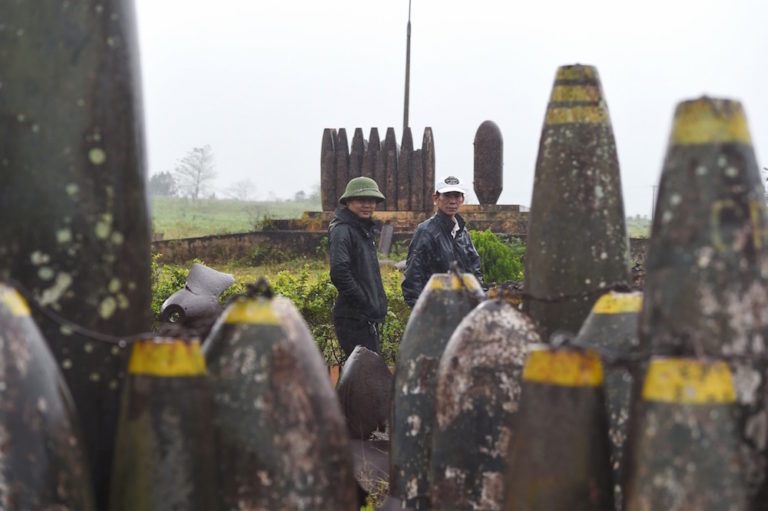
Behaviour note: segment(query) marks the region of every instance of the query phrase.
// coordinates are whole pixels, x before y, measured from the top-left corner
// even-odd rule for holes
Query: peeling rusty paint
[[[507,457],[515,429],[514,424],[522,388],[522,371],[529,344],[541,342],[533,322],[512,304],[500,299],[484,301],[470,312],[459,324],[448,342],[438,368],[435,404],[436,412],[436,424],[433,435],[431,458],[431,501],[434,509],[471,509],[500,510],[503,505],[503,481],[507,466]]]
[[[464,280],[470,279],[470,286],[453,285],[460,280],[452,274],[435,274],[430,279],[412,312],[401,341],[395,369],[391,427],[390,476],[390,494],[402,500],[406,505],[415,509],[425,509],[429,507],[429,483],[428,479],[434,422],[437,369],[445,347],[456,326],[483,298],[482,289],[471,274],[463,274]]]
[[[529,219],[527,249],[525,261],[525,289],[527,294],[545,299],[564,299],[558,302],[529,300],[525,309],[539,323],[545,338],[558,329],[577,332],[597,297],[579,296],[621,282],[629,282],[629,250],[615,141],[597,70],[590,66],[575,65],[559,67],[540,140]],[[600,95],[588,101],[556,92],[564,86],[597,90]],[[588,116],[583,109],[595,110],[600,115]]]
[[[355,485],[349,441],[343,415],[319,353],[305,322],[288,298],[279,297],[271,300],[260,298],[233,303],[224,313],[206,341],[204,349],[214,398],[214,433],[219,452],[220,509],[354,509],[356,504]],[[228,316],[239,303],[254,304],[253,310],[268,308],[278,322],[229,321]]]

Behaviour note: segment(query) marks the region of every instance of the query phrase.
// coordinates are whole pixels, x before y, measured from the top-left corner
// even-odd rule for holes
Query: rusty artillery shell
[[[495,205],[503,189],[503,139],[499,127],[492,121],[486,120],[479,127],[476,133],[474,141],[474,190],[481,205]]]
[[[680,103],[677,107],[662,173],[647,260],[644,305],[639,321],[639,333],[642,346],[657,354],[704,354],[715,357],[741,356],[740,360],[730,361],[737,397],[742,410],[742,448],[750,494],[768,490],[765,485],[768,456],[763,426],[768,420],[765,352],[768,335],[768,223],[762,185],[744,111],[739,101],[705,98]],[[764,500],[754,505],[760,509],[766,505]]]
[[[603,387],[603,365],[595,352],[541,347],[531,347],[523,369],[523,388],[510,455],[505,492],[505,510],[613,510],[613,488],[609,459],[610,453]]]
[[[502,299],[493,299],[481,303],[462,320],[448,342],[437,371],[436,410],[436,423],[432,439],[431,466],[431,499],[433,509],[473,509],[496,510],[502,509],[504,496],[503,489],[510,443],[514,435],[514,420],[520,399],[522,371],[529,344],[541,342],[533,323],[528,317],[517,311],[515,305]]]
[[[345,421],[319,352],[305,321],[287,298],[279,297],[273,299],[259,298],[239,300],[228,307],[215,325],[204,346],[214,402],[213,418],[219,465],[220,499],[219,509],[284,509],[307,510],[333,509],[346,510],[356,509],[356,490],[349,442]]]
[[[33,294],[40,305],[51,308],[66,319],[103,334],[127,335],[151,329],[150,256],[150,225],[145,192],[145,156],[139,68],[133,1],[108,0],[96,2],[4,2],[1,9],[0,66],[3,75],[0,108],[0,249],[0,278],[14,278]],[[83,432],[99,509],[106,506],[121,386],[128,350],[92,341],[49,319],[34,308],[33,315],[61,368],[74,398]]]
[[[625,357],[638,348],[637,328],[638,318],[642,305],[642,293],[638,292],[621,293],[612,291],[600,297],[579,331],[576,341],[579,346],[587,346],[604,350],[617,357]],[[605,368],[605,381],[604,385],[609,423],[609,434],[611,450],[610,456],[614,483],[614,501],[617,511],[620,511],[623,500],[621,482],[623,478],[623,455],[630,413],[630,402],[633,375],[627,365],[616,365]]]
[[[738,439],[738,416],[734,389],[728,365],[721,361],[686,358],[653,358],[648,365],[639,399],[634,400],[626,463],[625,506],[626,511],[663,509],[672,511],[681,510],[746,510],[747,502],[746,489],[741,472]]]
[[[337,386],[337,392],[351,438],[366,440],[376,430],[384,431],[389,418],[393,377],[382,357],[377,353],[362,346],[358,345],[347,360]]]
[[[445,347],[456,326],[483,298],[482,288],[472,274],[433,274],[413,309],[402,338],[395,367],[392,415],[390,423],[390,494],[400,499],[408,506],[417,509],[429,508],[429,485],[430,455],[435,414],[435,400],[437,377],[437,369]]]
[[[598,297],[594,292],[618,282],[629,282],[629,254],[618,162],[612,129],[597,70],[590,66],[575,65],[559,67],[550,98],[540,141],[529,220],[527,251],[525,261],[525,291],[533,297],[526,303],[527,311],[540,326],[545,338],[558,329],[577,332]]]
[[[337,194],[336,192],[335,157],[334,138],[335,130],[328,128],[324,129],[321,148],[321,198],[323,211],[333,211],[337,206],[339,197],[343,194],[343,190]]]
[[[362,128],[355,128],[352,140],[349,158],[349,168],[348,173],[349,179],[361,176],[361,172],[363,164],[363,160],[366,152],[364,136]]]
[[[217,508],[218,502],[216,463],[211,418],[211,397],[206,378],[205,361],[198,341],[187,341],[163,338],[138,341],[133,344],[126,383],[123,393],[112,480],[110,510],[208,510]]]
[[[351,179],[349,172],[349,148],[347,140],[346,130],[343,128],[339,128],[335,146],[335,160],[337,201],[345,191],[347,182]]]
[[[422,165],[424,173],[423,190],[424,195],[423,200],[423,211],[432,211],[433,207],[432,195],[435,189],[435,151],[433,134],[431,127],[426,127],[424,131],[422,142]]]
[[[95,509],[91,478],[89,473],[78,423],[70,393],[42,335],[31,317],[27,302],[11,287],[0,282],[0,417],[0,481],[0,509],[55,509],[68,510]]]
[[[384,181],[378,181],[376,177],[376,166],[379,154],[381,150],[381,145],[378,130],[376,127],[372,127],[370,131],[368,143],[361,170],[361,175],[376,180],[381,191],[383,188]]]
[[[386,211],[392,211],[397,210],[397,196],[398,190],[397,186],[398,170],[398,157],[399,153],[394,128],[388,127],[386,133],[382,149],[385,155],[386,166],[385,175],[385,187],[386,191],[383,192],[386,198],[384,203]]]
[[[411,196],[411,166],[413,155],[413,142],[412,133],[410,128],[406,128],[404,132],[398,158],[397,173],[397,211],[408,211],[412,208],[410,202]]]

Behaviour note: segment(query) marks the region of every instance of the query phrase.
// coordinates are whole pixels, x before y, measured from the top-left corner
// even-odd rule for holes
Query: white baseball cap
[[[461,179],[455,176],[450,175],[442,177],[438,182],[437,180],[435,188],[436,193],[459,192],[466,195],[466,189]]]

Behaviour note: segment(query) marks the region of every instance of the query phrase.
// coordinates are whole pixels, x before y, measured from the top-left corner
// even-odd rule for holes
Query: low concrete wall
[[[298,257],[315,257],[327,255],[328,241],[326,232],[306,231],[288,231],[278,230],[180,239],[156,241],[152,242],[152,253],[162,255],[162,263],[184,263],[196,258],[208,263],[222,263],[234,260],[245,260],[256,265],[265,260],[278,261]],[[648,238],[631,238],[630,249],[632,262],[644,263],[648,245]],[[411,233],[394,233],[393,243],[406,244],[410,241]],[[513,236],[525,242],[526,238],[523,234]]]

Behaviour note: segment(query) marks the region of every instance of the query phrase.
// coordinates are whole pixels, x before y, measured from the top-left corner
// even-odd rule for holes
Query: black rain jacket
[[[484,286],[479,255],[473,244],[468,232],[465,228],[465,220],[458,214],[454,215],[458,221],[459,229],[454,239],[451,234],[454,224],[449,215],[439,210],[434,216],[418,225],[415,231],[409,246],[404,280],[401,285],[404,300],[409,306],[413,307],[426,284],[431,276],[436,273],[445,273],[449,271],[451,262],[457,261],[459,268],[462,272],[474,274],[482,286]]]
[[[334,317],[356,318],[378,323],[384,322],[387,309],[387,301],[382,282],[373,232],[374,222],[369,219],[362,219],[344,207],[336,210],[334,217],[329,226],[330,254],[330,277],[339,294],[334,307]]]

